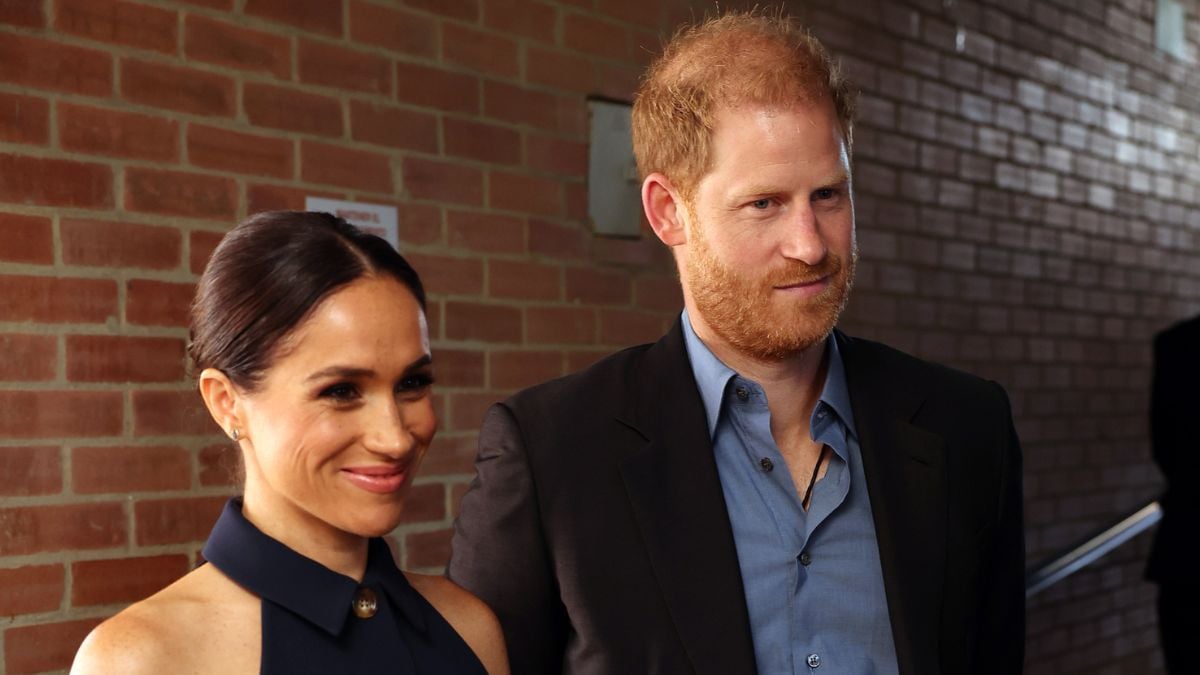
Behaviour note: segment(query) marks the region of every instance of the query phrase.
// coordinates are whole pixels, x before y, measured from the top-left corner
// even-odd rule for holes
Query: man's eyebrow
[[[373,369],[341,365],[333,365],[312,373],[305,378],[305,382],[332,377],[351,379],[369,378],[376,374]],[[406,367],[403,371],[407,373],[432,364],[432,355],[424,354]]]

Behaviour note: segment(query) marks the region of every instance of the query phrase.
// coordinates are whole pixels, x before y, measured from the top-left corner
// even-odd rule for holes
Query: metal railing
[[[1086,538],[1066,551],[1026,573],[1025,595],[1027,599],[1042,591],[1088,565],[1155,524],[1161,519],[1161,508],[1157,500],[1152,500],[1111,525]]]

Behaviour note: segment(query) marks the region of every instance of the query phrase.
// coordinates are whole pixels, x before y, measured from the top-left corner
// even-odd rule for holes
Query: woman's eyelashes
[[[422,371],[406,375],[397,385],[395,390],[399,393],[416,394],[423,393],[431,387],[435,381],[432,372]]]
[[[318,397],[324,399],[329,399],[339,403],[346,403],[355,401],[360,398],[360,392],[358,386],[353,383],[345,382],[339,382],[324,388],[319,392]]]

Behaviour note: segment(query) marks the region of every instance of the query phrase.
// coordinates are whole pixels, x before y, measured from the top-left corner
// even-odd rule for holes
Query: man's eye
[[[813,192],[813,200],[826,200],[831,199],[837,196],[838,192],[835,188],[821,188]]]
[[[751,206],[756,209],[760,210],[764,210],[770,207],[772,202],[769,198],[763,198],[751,202]]]
[[[354,400],[358,395],[358,390],[353,384],[347,383],[339,383],[323,389],[319,395],[323,398],[330,398],[339,401],[347,401]]]

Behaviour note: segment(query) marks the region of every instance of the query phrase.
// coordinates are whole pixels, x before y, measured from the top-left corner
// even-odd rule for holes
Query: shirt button
[[[806,662],[809,667],[814,669],[819,667],[821,664],[821,659],[819,655],[815,653],[807,655]]]
[[[773,462],[770,458],[764,457],[760,461],[760,465],[765,472],[771,472],[774,467]]]
[[[804,566],[810,565],[812,559],[809,552],[805,551],[800,555],[799,559],[800,563]]]
[[[357,591],[352,602],[352,608],[355,616],[361,619],[366,619],[374,616],[377,610],[377,598],[375,592],[369,588],[360,588]]]
[[[740,386],[735,389],[735,395],[739,400],[744,402],[748,400],[749,396],[749,392],[746,387]]]

